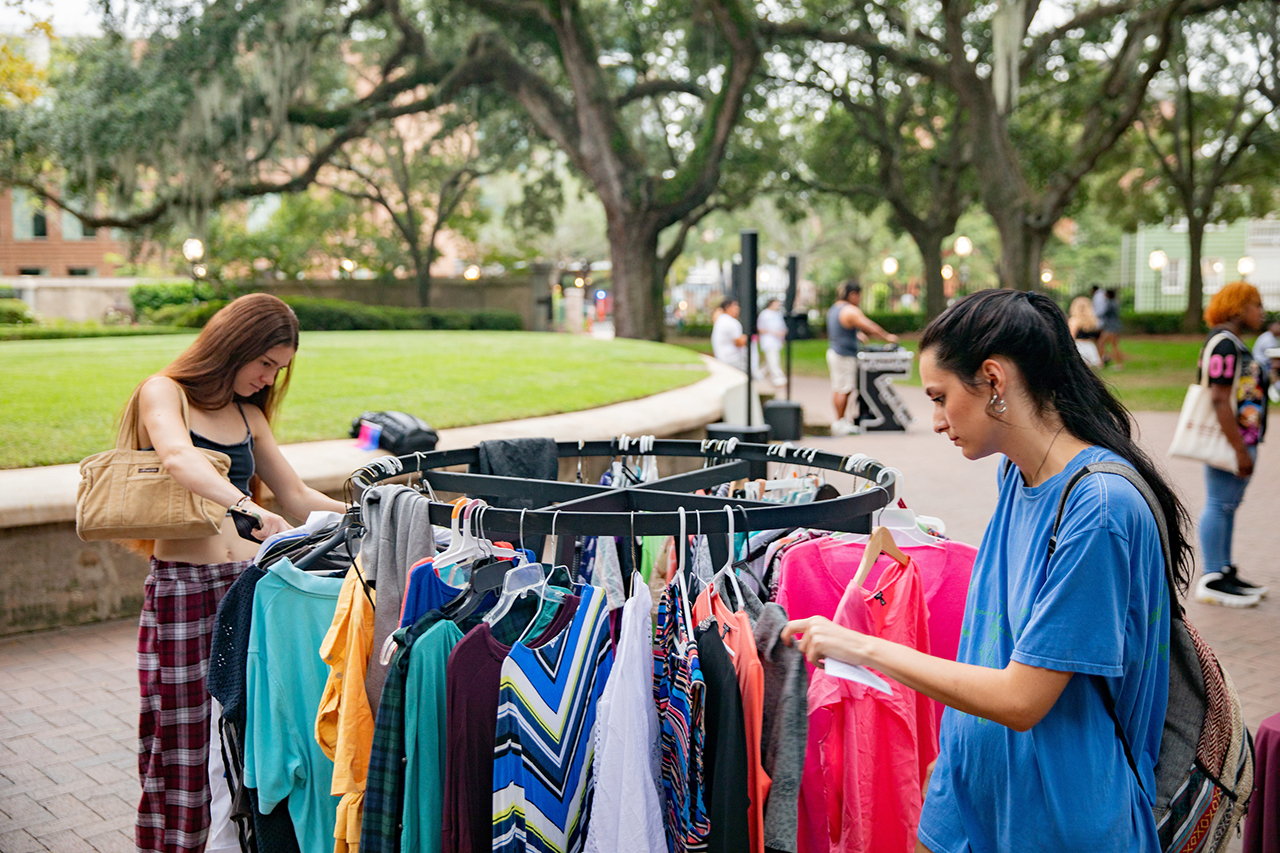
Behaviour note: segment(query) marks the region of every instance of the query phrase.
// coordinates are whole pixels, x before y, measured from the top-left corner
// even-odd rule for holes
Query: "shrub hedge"
[[[1125,332],[1133,334],[1177,334],[1182,333],[1183,312],[1122,312],[1121,319]],[[1204,333],[1208,331],[1207,327],[1201,319],[1199,330]]]
[[[523,330],[523,321],[516,312],[496,310],[467,311],[424,308],[402,308],[386,306],[374,306],[342,300],[291,296],[283,298],[298,317],[300,328],[305,331],[404,330]],[[187,328],[202,328],[226,302],[213,300],[199,305],[173,305],[158,309],[151,317],[156,320]]]
[[[887,312],[883,313],[868,313],[868,318],[877,323],[887,332],[895,335],[920,331],[926,326],[925,317],[922,312]],[[825,328],[821,330],[825,334]]]
[[[1125,332],[1131,334],[1182,334],[1182,312],[1140,312],[1125,311],[1121,317]],[[922,331],[926,324],[923,312],[893,312],[889,313],[868,313],[868,317],[892,334],[902,334]],[[709,338],[712,326],[697,324],[686,324],[681,336],[693,338]],[[815,337],[825,337],[825,322],[821,321],[812,327]],[[1200,332],[1207,332],[1207,328],[1201,323]]]
[[[194,303],[212,299],[215,294],[213,287],[205,283],[197,284],[191,281],[171,281],[167,282],[149,282],[137,284],[130,288],[129,297],[137,315],[141,316],[146,312],[152,312],[167,306],[189,306]]]
[[[35,324],[36,320],[27,304],[21,300],[12,298],[0,298],[0,325],[10,326]]]
[[[55,325],[32,325],[0,326],[0,341],[35,340],[125,336],[143,336],[185,333],[190,329],[171,326],[113,326],[94,323],[66,323]]]

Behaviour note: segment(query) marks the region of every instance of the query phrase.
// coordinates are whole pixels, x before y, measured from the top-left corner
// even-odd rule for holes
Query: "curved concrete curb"
[[[644,398],[583,411],[504,422],[441,430],[439,450],[466,447],[488,439],[547,436],[565,440],[605,440],[621,434],[668,436],[720,420],[725,393],[745,384],[745,374],[703,355],[708,376],[690,385]],[[0,470],[0,528],[4,528],[74,521],[76,491],[79,481],[78,463],[35,468]],[[358,450],[350,438],[293,444],[281,447],[286,458],[309,486],[328,493],[338,492],[351,472],[385,453]]]

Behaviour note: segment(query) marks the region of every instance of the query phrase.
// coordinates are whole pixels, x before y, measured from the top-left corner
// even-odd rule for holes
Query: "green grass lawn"
[[[1106,369],[1100,374],[1112,390],[1129,409],[1136,411],[1176,411],[1180,409],[1188,384],[1195,380],[1195,363],[1204,338],[1198,336],[1132,336],[1121,339],[1121,349],[1127,360],[1122,370]],[[826,344],[825,338],[793,342],[793,372],[798,375],[827,377],[828,372],[825,360]],[[699,352],[711,353],[710,342],[706,340],[681,338],[672,341]],[[918,369],[914,369],[910,379],[898,380],[901,384],[920,385]],[[918,347],[918,336],[903,339],[903,345],[915,352]]]
[[[274,431],[283,443],[346,437],[351,419],[366,410],[399,410],[419,415],[438,429],[574,411],[654,394],[694,382],[704,375],[696,355],[684,348],[632,340],[601,341],[579,336],[510,332],[389,331],[385,332],[304,332],[290,388]],[[195,335],[81,339],[0,343],[0,469],[75,462],[112,444],[119,415],[135,384],[163,367],[190,343]]]

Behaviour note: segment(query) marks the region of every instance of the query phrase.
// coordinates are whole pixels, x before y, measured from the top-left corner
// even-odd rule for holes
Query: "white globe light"
[[[182,245],[182,251],[186,260],[191,263],[195,263],[201,260],[204,254],[204,245],[201,240],[193,237],[185,240]]]
[[[962,235],[955,240],[954,247],[955,253],[961,257],[968,257],[972,252],[974,247],[970,238]]]
[[[1157,249],[1150,253],[1148,261],[1150,268],[1155,271],[1159,271],[1167,265],[1168,257],[1166,253],[1162,250]]]
[[[1049,269],[1045,269],[1041,274],[1040,278],[1043,283],[1047,284],[1051,282],[1053,278],[1053,272]]]
[[[954,273],[954,268],[949,264],[947,264],[942,267],[941,273],[944,280],[949,280],[953,277]]]
[[[1242,275],[1248,275],[1254,272],[1256,268],[1256,263],[1251,256],[1246,256],[1239,259],[1237,266],[1238,272]]]
[[[885,258],[882,264],[882,269],[885,274],[892,276],[898,271],[899,265],[897,261],[894,257],[890,256],[890,257]]]

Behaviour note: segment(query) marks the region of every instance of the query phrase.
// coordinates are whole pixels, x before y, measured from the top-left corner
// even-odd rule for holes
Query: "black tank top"
[[[245,495],[250,494],[249,483],[255,471],[255,463],[253,455],[253,437],[241,405],[238,401],[237,407],[245,424],[247,434],[245,439],[238,443],[228,445],[213,441],[191,430],[190,433],[192,444],[197,447],[223,453],[230,457],[230,465],[228,477],[231,483]]]

